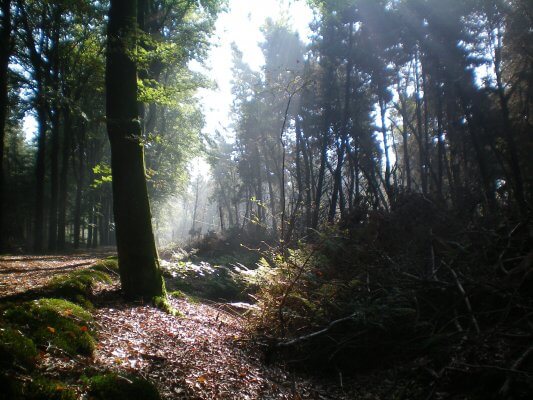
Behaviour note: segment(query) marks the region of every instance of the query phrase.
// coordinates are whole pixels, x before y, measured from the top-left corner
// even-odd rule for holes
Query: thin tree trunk
[[[271,212],[272,224],[272,230],[275,237],[277,237],[277,231],[278,229],[276,213],[277,214],[274,188],[272,182],[271,174],[267,170],[267,181],[269,192],[269,199]],[[282,193],[283,197],[286,194]],[[283,224],[283,220],[282,223]],[[283,229],[283,225],[282,226]]]
[[[80,132],[78,138],[78,162],[77,169],[78,171],[76,183],[76,194],[74,214],[74,248],[78,249],[80,245],[80,233],[82,213],[82,197],[85,180],[85,162],[84,164],[85,156],[85,134],[86,126],[84,122],[79,128]],[[76,171],[76,166],[72,169]],[[82,236],[84,231],[82,230]]]
[[[385,120],[386,120],[385,113],[386,115],[386,105],[383,99],[380,99],[379,101],[381,121],[381,126],[383,141],[385,160],[385,190],[389,201],[393,200],[392,199],[391,174],[391,166],[389,153],[388,138],[387,129]]]
[[[71,123],[70,110],[66,107],[63,111],[63,118],[64,124],[63,133],[62,156],[62,163],[60,175],[60,185],[58,223],[58,239],[57,241],[59,250],[64,250],[66,243],[66,212],[67,208],[68,182],[68,171],[69,167],[71,146],[70,142],[70,138],[72,127]]]

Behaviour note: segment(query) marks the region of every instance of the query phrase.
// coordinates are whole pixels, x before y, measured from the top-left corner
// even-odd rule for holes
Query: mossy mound
[[[8,375],[4,375],[0,374],[0,400],[75,400],[79,398],[76,389],[63,382],[42,376],[30,376],[24,381]]]
[[[97,262],[92,266],[89,268],[92,270],[101,272],[109,274],[114,274],[118,275],[119,274],[119,270],[118,261],[117,257],[111,257],[104,259]]]
[[[91,327],[93,319],[90,313],[74,303],[61,299],[40,299],[7,308],[4,312],[5,319],[12,324],[17,326],[31,337],[37,345],[46,345],[50,344],[70,354],[78,354],[89,355],[93,353],[95,346],[95,341],[91,333]]]
[[[103,261],[90,268],[81,270],[74,271],[68,274],[59,276],[54,278],[44,290],[49,293],[54,297],[66,299],[77,303],[89,308],[93,305],[89,301],[96,283],[111,283],[112,281],[108,273],[99,269],[107,268]]]
[[[65,383],[55,380],[51,380],[43,377],[39,377],[32,380],[27,386],[23,398],[30,400],[74,400],[78,399],[77,392],[73,389],[68,387]]]
[[[0,366],[4,367],[8,367],[12,365],[18,365],[28,369],[33,368],[38,354],[36,347],[33,341],[27,337],[18,330],[7,326],[5,327],[0,327]]]
[[[137,377],[126,377],[111,373],[113,374],[97,375],[92,377],[88,380],[89,388],[89,395],[91,399],[98,400],[160,400],[161,398],[158,391],[154,385],[147,380]]]

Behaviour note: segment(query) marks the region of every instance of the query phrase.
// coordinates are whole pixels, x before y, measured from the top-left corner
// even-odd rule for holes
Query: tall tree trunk
[[[502,68],[501,70],[502,57],[501,53],[502,47],[502,34],[498,29],[497,38],[498,43],[495,49],[494,65],[494,70],[496,77],[498,97],[500,105],[502,118],[503,122],[504,136],[509,153],[507,157],[511,172],[511,181],[514,187],[514,196],[517,203],[522,214],[527,213],[527,205],[525,200],[523,179],[514,137],[515,130],[511,119],[508,101],[508,97],[506,93],[502,77]]]
[[[44,93],[42,93],[43,88],[38,88],[36,109],[37,108],[38,129],[37,140],[37,147],[35,171],[35,176],[36,180],[35,185],[35,203],[34,226],[34,251],[39,252],[43,250],[44,236],[44,197],[45,175],[46,132],[47,126]]]
[[[480,141],[478,130],[482,125],[480,121],[481,117],[477,109],[470,115],[467,106],[467,96],[459,90],[464,113],[467,121],[467,127],[475,153],[478,165],[483,193],[488,212],[493,212],[496,208],[495,189],[492,175],[489,169],[489,161],[485,150]]]
[[[386,105],[384,99],[380,98],[379,103],[380,108],[381,124],[381,128],[383,141],[385,160],[385,180],[384,178],[385,186],[385,191],[387,195],[389,202],[392,200],[391,174],[391,165],[389,152],[388,137],[386,123]]]
[[[314,206],[312,224],[312,229],[317,229],[319,221],[320,211],[320,205],[323,192],[323,188],[325,176],[325,172],[327,159],[327,153],[329,130],[329,122],[325,123],[325,128],[322,139],[320,156],[321,156],[319,169],[318,174],[318,180],[316,190]]]
[[[108,45],[106,59],[106,103],[107,127],[111,148],[112,181],[117,245],[122,288],[127,299],[148,299],[165,294],[164,284],[162,279],[151,221],[151,214],[145,176],[144,150],[140,139],[141,131],[137,98],[137,77],[136,62],[132,57],[135,52],[137,43],[137,2],[129,0],[111,0],[110,5],[108,25]]]
[[[291,233],[294,229],[297,221],[297,213],[303,201],[303,197],[305,189],[302,176],[302,149],[301,126],[300,119],[299,115],[295,115],[295,130],[296,138],[295,143],[296,147],[295,148],[296,178],[298,195],[297,196],[295,208],[290,219],[291,222],[289,226]],[[287,235],[287,240],[290,240],[290,235]],[[300,222],[298,226],[303,226]]]
[[[412,180],[410,160],[409,152],[408,133],[408,124],[409,124],[405,102],[405,96],[400,92],[400,88],[398,83],[398,89],[400,101],[400,105],[401,109],[400,111],[402,118],[402,129],[403,151],[403,159],[407,185],[407,190],[411,192],[412,186]]]
[[[59,182],[60,182],[58,212],[58,233],[57,246],[59,250],[64,250],[66,243],[66,217],[68,186],[68,172],[69,166],[71,145],[70,144],[70,138],[72,127],[70,113],[68,107],[63,110],[63,118],[64,124],[63,133],[62,156],[62,163]]]
[[[195,200],[192,219],[192,226],[190,230],[189,234],[193,237],[197,235],[196,230],[197,215],[199,196],[199,185],[200,179],[198,175],[196,179],[195,192]]]
[[[425,163],[426,158],[423,134],[422,108],[421,101],[420,77],[419,70],[419,62],[418,51],[415,60],[415,94],[414,92],[416,109],[417,128],[417,132],[412,133],[417,133],[417,137],[419,152],[419,162],[420,174],[422,193],[427,194],[428,187],[427,182],[427,166]]]
[[[313,208],[312,193],[312,189],[311,170],[312,166],[310,162],[309,151],[309,147],[307,141],[303,135],[301,129],[300,124],[296,124],[296,132],[300,139],[301,149],[303,158],[304,166],[305,196],[305,203],[306,207],[305,216],[305,228],[310,228],[312,223]],[[299,117],[297,117],[298,121],[299,123]]]
[[[93,228],[92,235],[92,239],[89,247],[94,249],[98,247],[99,217],[99,204],[95,195],[94,197],[94,201],[92,219]]]
[[[33,30],[30,24],[23,0],[18,0],[17,4],[20,15],[20,21],[24,30],[23,39],[29,53],[29,57],[33,70],[33,77],[36,85],[35,106],[38,124],[36,160],[35,167],[35,186],[34,219],[34,237],[33,248],[36,253],[42,251],[44,242],[44,198],[46,163],[45,164],[46,147],[47,117],[46,83],[48,83],[49,71],[46,70],[42,56],[39,51],[43,52],[45,47],[44,34],[42,31],[40,37],[39,44],[36,43]],[[44,10],[41,19],[45,19]]]
[[[337,207],[337,202],[339,195],[342,197],[342,167],[343,167],[348,137],[349,124],[350,106],[351,84],[352,63],[351,58],[353,27],[353,22],[350,22],[349,31],[348,49],[349,53],[346,65],[346,74],[344,92],[344,106],[341,129],[340,145],[338,151],[337,160],[337,164],[334,175],[334,183],[331,202],[328,217],[328,222],[332,223],[334,221]],[[342,204],[341,209],[344,208]]]
[[[446,154],[444,139],[443,124],[443,111],[442,100],[439,94],[435,94],[438,98],[437,103],[437,128],[438,150],[438,165],[437,188],[440,197],[443,198],[443,185],[444,169],[444,165]]]
[[[56,6],[54,10],[53,24],[51,60],[52,68],[52,92],[54,96],[51,117],[51,141],[50,164],[50,197],[49,212],[48,249],[54,252],[57,248],[58,214],[59,178],[59,168],[60,130],[61,108],[59,94],[59,33],[61,17],[61,13],[60,8]]]
[[[82,217],[82,200],[83,188],[85,181],[85,139],[86,141],[85,135],[86,125],[82,122],[79,128],[78,143],[78,153],[77,166],[74,166],[73,171],[77,169],[76,184],[76,193],[74,213],[74,230],[73,234],[74,238],[74,248],[78,249],[80,245],[80,230],[83,236],[83,233],[81,221]]]
[[[277,214],[274,186],[272,182],[272,177],[270,171],[268,171],[268,165],[267,168],[267,175],[266,173],[268,187],[269,191],[269,198],[271,217],[272,229],[274,237],[277,237],[278,233],[278,228],[277,219],[276,212]],[[284,193],[279,195],[285,195]],[[282,201],[280,198],[280,202]],[[283,220],[282,225],[283,227]]]
[[[3,236],[5,228],[3,214],[4,190],[4,172],[3,168],[4,152],[5,131],[8,112],[8,67],[11,50],[11,27],[10,0],[2,0],[0,5],[2,13],[0,37],[0,251],[5,245]]]

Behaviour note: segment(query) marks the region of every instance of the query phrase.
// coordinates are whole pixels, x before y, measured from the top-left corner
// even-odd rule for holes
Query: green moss
[[[15,364],[27,368],[33,368],[35,364],[36,358],[38,353],[35,345],[33,341],[25,336],[18,330],[8,327],[2,327],[0,330],[0,366],[8,367]]]
[[[30,400],[76,400],[78,396],[74,390],[68,387],[62,382],[55,380],[50,380],[43,377],[37,377],[28,384],[24,398]]]
[[[111,279],[108,273],[95,269],[96,266],[90,268],[71,272],[71,273],[54,278],[46,288],[46,291],[50,293],[52,296],[66,299],[80,304],[86,307],[91,307],[92,305],[88,299],[91,296],[95,283],[111,283]]]
[[[118,275],[119,273],[118,259],[115,257],[112,257],[99,261],[93,265],[90,269],[101,272],[109,274],[113,274]]]
[[[182,316],[181,312],[172,306],[168,300],[168,298],[165,294],[161,296],[157,296],[153,298],[153,302],[155,307],[171,315],[176,316]]]
[[[95,341],[91,334],[92,315],[78,305],[62,299],[40,299],[31,302],[27,302],[7,309],[4,313],[6,320],[19,326],[21,330],[26,330],[27,335],[31,337],[37,345],[46,345],[50,344],[61,349],[70,354],[81,354],[90,355],[94,351]]]
[[[182,291],[178,290],[174,290],[176,291],[169,292],[168,295],[175,298],[180,299],[187,299],[187,295],[185,295]]]
[[[91,399],[98,400],[158,400],[161,398],[155,386],[147,380],[136,377],[125,377],[115,374],[107,374],[105,375],[98,375],[89,379],[89,394]]]

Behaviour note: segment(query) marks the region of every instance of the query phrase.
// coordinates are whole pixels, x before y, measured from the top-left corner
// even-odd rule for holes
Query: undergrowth
[[[260,262],[259,289],[254,295],[258,308],[250,317],[250,326],[255,335],[270,343],[267,354],[292,360],[323,370],[366,373],[388,370],[407,374],[405,386],[427,388],[409,398],[427,398],[430,392],[467,394],[472,399],[481,399],[498,392],[501,398],[526,399],[533,391],[533,349],[531,343],[533,320],[533,261],[531,227],[527,221],[510,219],[496,226],[491,218],[464,220],[446,212],[421,196],[414,196],[396,204],[391,213],[374,213],[366,224],[347,218],[340,225],[326,227],[319,238],[312,243],[301,243],[293,249],[284,248],[267,252]]]

